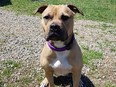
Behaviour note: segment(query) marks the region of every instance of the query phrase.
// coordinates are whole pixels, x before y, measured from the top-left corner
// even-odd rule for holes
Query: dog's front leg
[[[73,87],[79,87],[79,83],[81,75],[81,69],[79,70],[75,69],[75,71],[74,69],[72,73],[73,83]]]
[[[45,70],[45,75],[49,83],[49,87],[54,87],[54,83],[53,76],[53,72],[50,70]]]

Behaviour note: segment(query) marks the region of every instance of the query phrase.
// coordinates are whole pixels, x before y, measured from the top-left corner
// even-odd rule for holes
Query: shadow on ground
[[[0,82],[0,87],[3,87],[4,84],[2,83],[4,82]]]
[[[62,76],[54,77],[54,81],[55,85],[65,87],[69,85],[70,87],[74,87],[73,86],[72,74],[71,73],[66,76]],[[91,80],[86,76],[83,74],[82,73],[80,80],[79,87],[95,87]]]
[[[2,6],[11,5],[12,5],[12,4],[10,0],[0,0],[0,8]]]

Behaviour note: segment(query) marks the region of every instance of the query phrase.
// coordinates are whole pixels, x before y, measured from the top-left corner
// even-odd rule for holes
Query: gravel
[[[43,45],[42,32],[43,32],[39,22],[40,18],[38,17],[29,16],[23,15],[17,16],[15,13],[6,11],[0,10],[0,42],[1,40],[0,45],[0,49],[1,47],[0,54],[0,60],[9,59],[7,58],[21,59],[25,60],[26,59],[33,59],[31,58],[37,59],[37,57],[38,57],[40,53],[41,47]]]
[[[38,71],[40,70],[39,63],[39,57],[44,43],[43,32],[41,25],[40,18],[37,16],[18,15],[14,12],[7,11],[2,9],[0,9],[0,61],[9,60],[11,60],[22,61],[26,63],[26,69],[32,68],[32,73],[34,69],[35,70]],[[116,63],[116,51],[115,53],[116,47],[116,25],[111,23],[99,22],[88,20],[75,20],[74,32],[76,33],[75,35],[78,42],[80,46],[84,46],[88,47],[88,48],[96,51],[103,52],[103,59],[97,60],[92,62],[93,66],[94,64],[95,69],[93,72],[91,67],[85,65],[84,69],[83,67],[83,72],[87,75],[89,76],[96,86],[97,87],[105,87],[105,85],[109,82],[113,85],[115,85],[116,81],[116,67],[115,69]],[[20,73],[24,70],[21,68],[22,69],[16,72],[18,73],[14,73],[14,78],[15,76],[16,75],[19,79]],[[36,87],[38,87],[37,84]]]

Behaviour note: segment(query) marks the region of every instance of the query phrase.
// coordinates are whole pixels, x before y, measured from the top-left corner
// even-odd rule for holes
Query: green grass
[[[18,68],[20,67],[20,63],[18,62],[13,61],[9,60],[2,62],[1,67],[2,65],[1,73],[0,74],[1,78],[3,76],[10,77],[13,72]]]
[[[103,57],[103,53],[102,52],[98,52],[90,49],[88,47],[82,46],[83,56],[83,60],[85,64],[89,65],[90,61],[94,59],[101,59]]]
[[[23,61],[7,60],[3,61],[0,61],[0,87],[4,87],[4,85],[6,85],[5,87],[34,87],[35,82],[37,84],[41,83],[40,82],[43,78],[43,71],[41,70],[39,71],[34,68],[33,64],[29,64],[29,66],[27,66],[27,63]],[[32,86],[29,86],[30,85]]]
[[[105,87],[116,87],[116,84],[112,84],[111,82],[107,82]]]
[[[82,19],[86,19],[93,20],[102,21],[115,23],[116,21],[116,0],[82,0],[84,1],[80,0],[34,0],[36,1],[32,0],[11,0],[12,4],[13,5],[4,6],[8,9],[11,9],[17,12],[17,13],[24,14],[24,13],[27,14],[32,15],[33,11],[40,6],[44,4],[73,4],[80,8],[83,12],[85,16],[83,17],[79,15],[79,18]]]
[[[6,81],[8,81],[10,77],[17,69],[21,67],[21,63],[19,62],[8,60],[4,61],[0,61],[0,87],[4,87],[5,80]]]

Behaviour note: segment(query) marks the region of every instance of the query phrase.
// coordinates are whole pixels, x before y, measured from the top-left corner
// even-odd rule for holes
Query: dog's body
[[[51,5],[47,6],[43,6],[38,9],[37,12],[42,13],[42,22],[43,28],[45,32],[46,37],[46,41],[47,41],[44,46],[43,50],[41,54],[40,61],[41,65],[45,71],[45,76],[46,78],[42,81],[41,85],[42,83],[41,87],[44,87],[48,85],[49,82],[49,87],[54,87],[54,81],[53,76],[64,76],[70,73],[72,73],[73,83],[73,87],[77,87],[79,86],[79,82],[81,74],[81,70],[83,66],[82,58],[82,54],[80,49],[74,37],[73,30],[73,18],[74,14],[78,12],[79,13],[83,15],[83,14],[79,9],[72,5]],[[57,50],[53,49],[50,47],[51,45],[57,49],[58,48],[64,48],[64,50]]]

